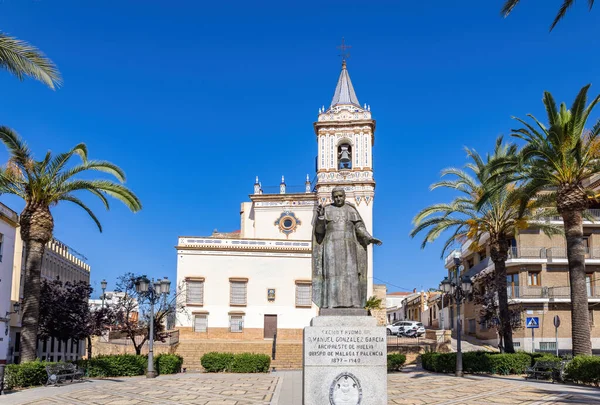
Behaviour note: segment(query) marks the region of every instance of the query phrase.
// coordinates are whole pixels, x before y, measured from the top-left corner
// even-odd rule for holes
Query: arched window
[[[338,146],[338,169],[352,169],[352,146],[348,143],[343,143]]]

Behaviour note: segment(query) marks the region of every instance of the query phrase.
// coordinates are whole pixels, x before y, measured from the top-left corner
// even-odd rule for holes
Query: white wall
[[[179,250],[177,263],[178,287],[188,277],[204,277],[204,305],[200,307],[187,307],[186,314],[178,314],[177,326],[192,326],[192,312],[200,310],[209,312],[208,319],[208,327],[216,327],[225,328],[229,327],[229,311],[245,311],[244,328],[264,328],[264,314],[278,314],[278,328],[302,328],[309,325],[310,320],[316,315],[316,308],[295,308],[295,280],[311,280],[311,253],[287,253],[230,251],[220,252]],[[248,278],[247,291],[247,306],[230,306],[230,278]],[[267,302],[267,288],[276,288],[276,298],[274,302]]]
[[[0,263],[0,318],[5,318],[7,312],[12,312],[13,308],[11,297],[13,268],[14,254],[15,248],[16,230],[15,226],[1,219],[0,220],[0,232],[3,236],[2,246],[0,252],[2,256]],[[5,334],[9,323],[1,320],[0,325],[0,362],[6,362],[8,353],[9,343],[9,334]]]

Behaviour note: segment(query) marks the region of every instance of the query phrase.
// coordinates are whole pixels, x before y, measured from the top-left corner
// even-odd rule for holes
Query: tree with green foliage
[[[576,0],[563,0],[563,2],[552,24],[551,23],[550,31],[552,31],[558,23],[563,19],[567,12],[574,4]],[[506,18],[520,2],[522,0],[506,0],[502,8],[501,13]],[[593,9],[594,0],[587,0],[589,10]]]
[[[369,315],[371,315],[372,311],[381,309],[382,299],[375,296],[372,296],[367,299],[365,306],[366,311],[367,310]]]
[[[10,36],[4,33],[0,32],[0,67],[15,75],[19,80],[23,80],[26,75],[41,82],[53,89],[61,85],[62,81],[61,76],[55,64],[39,50],[26,42]]]
[[[544,216],[551,215],[543,199],[531,200],[528,193],[511,182],[507,184],[496,177],[491,169],[497,160],[516,155],[517,147],[511,144],[503,144],[500,136],[492,154],[488,154],[485,160],[473,149],[465,149],[471,162],[465,166],[472,172],[473,176],[467,171],[456,168],[442,170],[442,177],[453,176],[454,180],[443,180],[432,185],[430,189],[447,188],[460,192],[460,196],[449,203],[434,204],[420,211],[414,219],[415,228],[411,232],[411,238],[427,230],[421,248],[435,240],[445,231],[454,230],[443,246],[441,257],[445,257],[451,246],[470,241],[469,250],[476,252],[484,246],[489,245],[491,258],[493,262],[497,289],[500,320],[504,343],[507,352],[514,352],[507,291],[506,264],[509,253],[509,242],[519,230],[534,227],[540,229],[548,235],[559,234],[560,229],[541,220]]]
[[[569,110],[563,102],[559,108],[550,92],[544,92],[543,101],[546,110],[548,122],[547,126],[530,114],[533,125],[520,118],[514,118],[522,124],[523,128],[513,130],[513,135],[527,142],[519,154],[499,162],[504,168],[497,177],[508,176],[523,182],[523,188],[527,193],[540,195],[548,202],[556,206],[558,213],[562,216],[566,238],[571,297],[573,355],[592,353],[585,271],[586,246],[583,237],[583,220],[587,210],[592,202],[597,202],[600,197],[597,180],[592,177],[600,173],[600,119],[590,130],[586,130],[587,122],[591,113],[600,100],[600,95],[595,97],[587,106],[587,95],[590,85],[586,85],[580,90]]]
[[[115,198],[125,204],[131,211],[136,212],[142,208],[141,202],[135,194],[122,184],[125,180],[125,173],[116,165],[106,161],[88,160],[86,144],[80,143],[67,152],[54,155],[49,151],[42,160],[36,160],[26,143],[12,130],[6,127],[0,127],[0,141],[7,147],[9,154],[8,164],[0,168],[0,194],[13,194],[25,200],[25,206],[19,218],[20,230],[25,249],[24,288],[22,328],[21,335],[21,351],[22,361],[33,361],[36,357],[36,342],[38,334],[38,322],[40,307],[41,270],[43,257],[46,245],[53,237],[54,221],[50,208],[64,201],[76,204],[85,211],[102,231],[101,223],[91,209],[80,199],[76,196],[77,192],[86,191],[99,198],[107,209],[109,208],[108,196]],[[79,179],[75,177],[92,171],[99,171],[114,176],[120,183],[103,179]],[[75,154],[81,158],[80,164],[69,165],[71,159]]]

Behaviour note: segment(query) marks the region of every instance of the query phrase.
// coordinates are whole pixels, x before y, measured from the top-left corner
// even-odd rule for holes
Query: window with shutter
[[[188,280],[186,290],[186,303],[191,304],[203,304],[204,286],[204,281],[196,281]]]
[[[207,315],[195,315],[194,320],[194,332],[207,332]]]
[[[247,299],[247,282],[243,281],[230,281],[230,305],[246,305]]]
[[[243,332],[243,315],[230,315],[230,332]]]
[[[305,283],[296,283],[296,306],[301,307],[310,307],[312,304],[312,288],[311,284]]]

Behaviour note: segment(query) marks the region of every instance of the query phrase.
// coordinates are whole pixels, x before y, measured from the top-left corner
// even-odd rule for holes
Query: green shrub
[[[259,372],[264,373],[269,371],[270,364],[271,360],[270,356],[264,354],[244,353],[239,354],[235,354],[233,360],[228,369],[228,371],[236,373],[257,373]]]
[[[203,355],[201,359],[201,364],[206,372],[221,372],[227,370],[230,366],[233,360],[234,355],[231,353],[210,352]]]
[[[79,366],[87,370],[87,375],[90,377],[109,377],[132,376],[136,376],[145,374],[147,367],[147,356],[139,355],[121,354],[123,355],[103,355],[92,358],[88,360],[79,361]]]
[[[244,353],[237,354],[227,353],[211,352],[203,355],[201,359],[201,363],[204,369],[208,372],[220,372],[225,371],[237,373],[247,373],[268,372],[271,360],[269,356],[264,354]]]
[[[56,363],[37,361],[27,362],[19,364],[7,364],[5,370],[5,378],[6,388],[9,389],[43,385],[47,382],[48,376],[45,367]]]
[[[524,353],[499,353],[495,354],[488,354],[490,368],[488,372],[495,374],[500,374],[504,375],[513,374],[523,374],[527,368],[531,366],[532,357],[528,354]]]
[[[591,384],[598,386],[600,386],[600,357],[596,356],[577,356],[566,366],[566,379],[573,381],[576,383]]]
[[[466,352],[462,354],[463,358],[463,372],[468,373],[514,374],[522,374],[531,364],[532,358],[528,354],[522,353],[504,354],[484,352]],[[421,359],[423,368],[429,371],[444,373],[454,373],[456,370],[456,353],[440,353],[430,352],[421,355]]]
[[[398,371],[402,368],[406,361],[406,355],[397,353],[387,354],[387,371],[389,372],[394,371]]]
[[[184,359],[180,356],[175,354],[161,354],[156,357],[154,361],[155,369],[158,374],[173,374],[181,372],[181,367]]]

